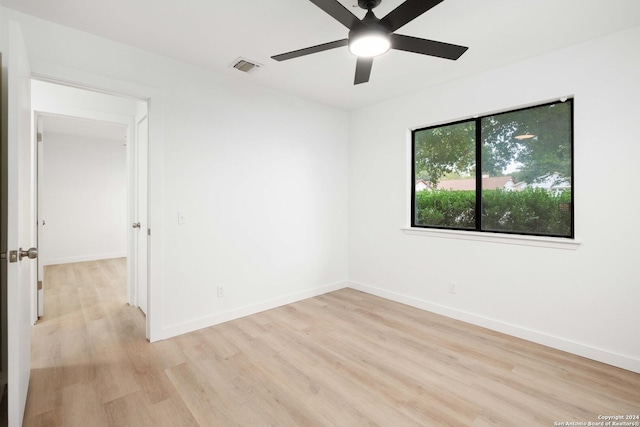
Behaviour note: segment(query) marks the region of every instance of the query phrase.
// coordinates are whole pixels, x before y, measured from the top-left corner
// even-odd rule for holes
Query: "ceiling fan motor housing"
[[[376,33],[383,37],[388,38],[390,37],[391,33],[385,26],[380,23],[378,19],[374,15],[373,20],[367,20],[366,16],[362,21],[366,25],[361,27],[356,27],[349,31],[348,39],[353,40],[363,35],[368,34]],[[373,14],[370,10],[366,15]]]
[[[378,6],[381,2],[381,0],[358,0],[358,6],[366,10],[370,10]]]
[[[388,28],[385,27],[370,9],[369,9],[365,16],[361,21],[364,26],[354,26],[349,32],[348,38],[351,41],[365,34],[377,34],[382,37],[389,39],[391,33]],[[366,2],[366,0],[359,0],[360,4]],[[376,3],[380,3],[380,0],[375,0]]]
[[[350,30],[348,37],[348,43],[350,52],[358,57],[371,58],[383,54],[391,48],[391,33],[375,16],[371,10],[368,10],[367,14],[361,22],[365,25],[355,26]]]

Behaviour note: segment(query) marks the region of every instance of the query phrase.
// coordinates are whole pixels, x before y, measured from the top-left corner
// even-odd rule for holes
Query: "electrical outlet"
[[[457,290],[457,284],[454,282],[450,282],[449,285],[449,293],[454,294],[456,294]]]
[[[222,285],[218,285],[217,288],[217,297],[220,298],[224,297],[224,287]]]

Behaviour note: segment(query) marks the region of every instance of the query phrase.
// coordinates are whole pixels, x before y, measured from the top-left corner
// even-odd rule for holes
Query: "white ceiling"
[[[344,109],[354,109],[450,80],[601,36],[640,24],[640,1],[636,0],[446,0],[396,32],[403,34],[468,46],[469,50],[456,62],[394,50],[375,60],[370,83],[354,86],[355,59],[345,47],[283,62],[271,60],[273,55],[348,37],[348,30],[308,0],[58,0],[0,0],[4,6],[100,36],[185,61],[189,63]],[[229,67],[240,56],[260,63],[264,66],[248,75]],[[384,0],[375,12],[380,18],[400,4],[403,0]],[[357,0],[339,0],[361,18],[365,11],[353,6]]]

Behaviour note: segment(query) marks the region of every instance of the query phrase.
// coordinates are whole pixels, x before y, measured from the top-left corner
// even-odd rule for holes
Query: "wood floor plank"
[[[62,399],[62,405],[59,409],[61,416],[61,426],[78,427],[90,425],[97,427],[107,427],[110,425],[108,419],[103,403],[103,399],[99,392],[90,381],[83,383],[78,383],[61,389]]]
[[[149,345],[145,338],[145,318],[141,311],[126,304],[126,259],[118,259],[45,267],[45,315],[35,327],[32,342],[32,371],[24,426],[133,426],[219,427],[234,426],[474,426],[478,427],[554,425],[555,421],[595,422],[600,414],[640,414],[640,375],[570,354],[349,289],[337,291]]]
[[[144,392],[135,392],[107,402],[104,406],[107,413],[109,426],[125,426],[148,427],[156,427],[156,420],[153,413],[153,405],[146,398]]]
[[[199,425],[185,404],[181,397],[177,395],[173,395],[173,396],[165,400],[154,405],[153,406],[154,427],[198,427]]]
[[[150,344],[153,352],[156,357],[156,361],[162,370],[185,363],[187,359],[184,353],[174,340],[163,340],[165,341],[160,341]]]
[[[217,389],[217,386],[204,380],[200,371],[194,363],[185,363],[166,370],[168,375],[193,417],[200,426],[217,425],[230,425],[228,426],[240,425],[237,419],[231,418],[227,410],[230,401],[227,397],[229,394],[229,390],[225,390]],[[240,406],[236,403],[236,407]]]
[[[146,341],[136,340],[131,340],[123,344],[124,349],[131,364],[135,381],[144,391],[149,402],[153,404],[166,400],[176,393],[176,391],[168,377],[153,348]]]

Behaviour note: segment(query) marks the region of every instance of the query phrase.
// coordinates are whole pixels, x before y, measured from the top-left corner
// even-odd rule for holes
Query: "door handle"
[[[24,257],[28,257],[29,259],[33,259],[37,258],[38,252],[37,248],[33,247],[29,249],[24,251],[21,247],[19,250],[19,260],[21,261]]]
[[[140,222],[135,222],[137,223],[133,223],[132,226],[134,228],[138,228],[138,230],[141,226]]]

